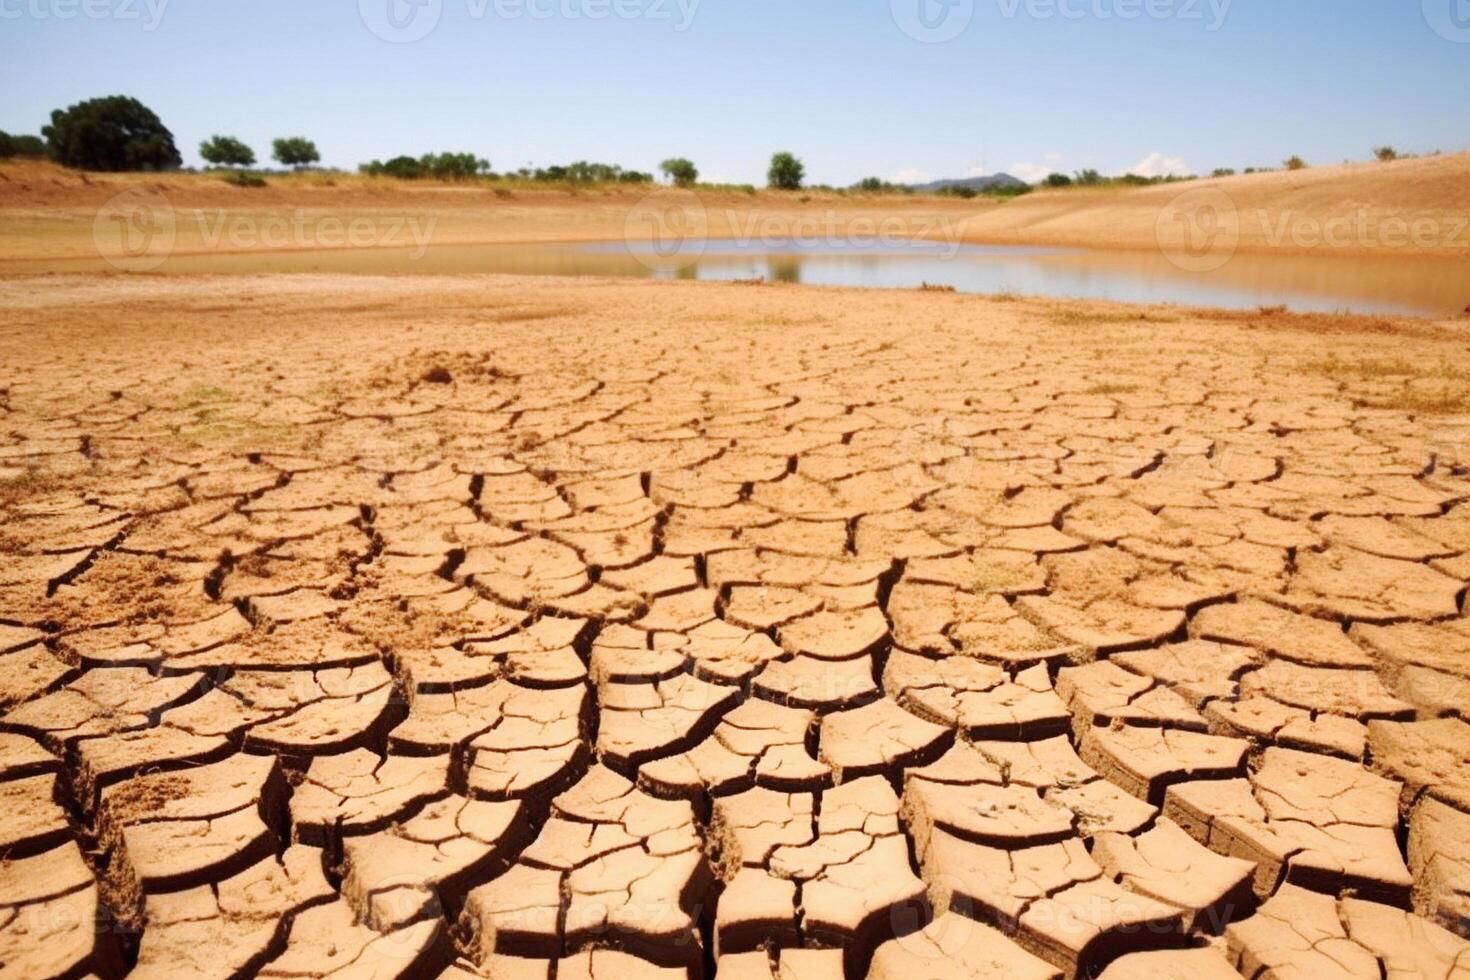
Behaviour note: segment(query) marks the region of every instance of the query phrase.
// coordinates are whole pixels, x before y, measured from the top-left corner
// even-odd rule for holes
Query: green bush
[[[1374,149],[1373,151],[1376,158],[1379,162],[1390,162],[1399,159],[1399,154],[1392,146],[1382,146]]]
[[[200,155],[206,162],[218,166],[231,166],[248,167],[255,164],[256,160],[254,151],[240,140],[229,136],[215,135],[200,144]]]
[[[46,144],[41,138],[33,135],[13,135],[0,131],[0,158],[20,157],[41,157],[46,155]]]
[[[1236,174],[1236,170],[1232,168],[1217,168],[1212,171],[1212,177],[1219,178],[1233,176]]]
[[[1299,171],[1307,168],[1306,162],[1299,156],[1293,155],[1284,162],[1284,166],[1289,171]]]
[[[321,158],[316,145],[310,140],[303,137],[276,138],[273,142],[273,157],[279,163],[300,170],[319,162]]]
[[[1044,182],[1048,187],[1057,188],[1073,186],[1073,178],[1061,173],[1052,173],[1046,178]]]
[[[660,165],[661,170],[677,187],[687,187],[696,183],[699,176],[699,171],[691,161],[685,158],[671,158],[663,161]]]
[[[109,172],[175,169],[183,163],[172,136],[155,113],[135,99],[123,96],[112,96],[85,101],[52,113],[51,124],[42,129],[51,155],[59,163],[74,168]]]
[[[1097,186],[1103,183],[1103,179],[1098,171],[1094,169],[1085,169],[1078,172],[1074,175],[1075,182],[1079,185],[1084,186]]]
[[[770,187],[782,190],[797,190],[801,188],[805,177],[805,168],[801,161],[789,152],[779,152],[773,155],[768,173],[768,183]]]
[[[230,185],[246,188],[262,188],[267,186],[267,181],[258,175],[242,171],[231,171],[222,176],[222,180]]]

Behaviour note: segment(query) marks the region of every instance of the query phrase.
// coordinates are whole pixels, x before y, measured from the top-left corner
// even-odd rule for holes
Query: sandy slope
[[[0,269],[7,260],[96,257],[95,227],[120,192],[178,213],[175,254],[334,247],[330,230],[357,221],[370,241],[408,242],[405,221],[432,232],[433,245],[503,242],[618,240],[656,233],[737,238],[917,236],[984,243],[1031,244],[1201,252],[1226,245],[1239,251],[1396,256],[1431,254],[1470,262],[1470,152],[1432,158],[1317,168],[1136,189],[1046,191],[1003,204],[927,197],[672,191],[616,188],[579,193],[519,187],[466,187],[324,175],[273,177],[267,189],[236,189],[209,175],[104,175],[72,173],[42,162],[0,164]],[[293,230],[275,243],[212,233],[228,218],[258,230],[274,222]]]

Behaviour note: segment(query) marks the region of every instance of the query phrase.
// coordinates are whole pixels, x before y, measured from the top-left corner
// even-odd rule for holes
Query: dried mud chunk
[[[699,959],[699,944],[691,913],[709,878],[690,803],[655,800],[609,769],[596,767],[553,802],[550,818],[511,870],[468,894],[463,915],[464,926],[474,938],[475,960],[482,964],[497,953],[547,958],[563,947],[575,949],[601,941],[615,941],[646,956],[687,965]]]
[[[399,821],[431,801],[447,795],[449,756],[410,757],[393,755],[385,759],[365,749],[342,755],[315,759],[291,798],[290,809],[298,840],[317,846],[324,846],[339,835],[369,834]]]
[[[1035,788],[1022,785],[1001,785],[1000,779],[963,784],[929,781],[920,769],[910,773],[905,785],[904,802],[905,823],[921,848],[937,828],[965,840],[996,847],[1015,848],[1059,842],[1075,836],[1072,811],[1043,797]]]
[[[760,949],[763,960],[767,944],[779,948],[799,946],[797,883],[773,875],[763,868],[745,866],[738,869],[720,894],[715,920],[716,949],[723,969],[727,956]]]
[[[345,872],[341,891],[365,923],[380,931],[390,931],[417,920],[442,914],[441,895],[460,895],[471,878],[481,879],[500,869],[529,834],[521,803],[472,801],[461,797],[450,797],[430,803],[413,816],[384,831],[347,839],[343,846]]]
[[[561,719],[575,720],[579,717],[589,695],[582,686],[541,690],[521,687],[506,681],[498,681],[490,685],[442,694],[419,694],[413,698],[407,718],[389,734],[389,747],[398,752],[420,755],[434,755],[446,753],[504,725],[520,718],[551,725]]]
[[[957,728],[971,739],[1022,739],[1044,737],[1065,731],[1071,719],[1065,707],[1054,691],[1044,666],[1038,665],[1011,675],[998,666],[958,656],[932,660],[895,650],[889,657],[884,672],[884,689],[906,708],[924,719]]]
[[[906,577],[895,586],[886,608],[893,622],[894,643],[901,649],[917,653],[938,654],[962,653],[981,660],[1024,666],[1065,660],[1078,650],[1073,644],[1045,632],[1019,614],[999,595],[976,596],[946,586],[917,583]]]
[[[1417,915],[1397,908],[1346,896],[1340,903],[1339,913],[1351,939],[1377,955],[1383,965],[1384,975],[1390,977],[1460,977],[1470,971],[1470,942]]]
[[[1325,714],[1315,715],[1305,709],[1291,707],[1259,695],[1232,702],[1219,700],[1206,706],[1205,714],[1221,731],[1287,747],[1329,753],[1356,761],[1362,759],[1367,739],[1367,727],[1355,719]]]
[[[1061,637],[1084,648],[1103,654],[1146,645],[1157,645],[1181,630],[1185,623],[1185,614],[1179,610],[1146,608],[1115,599],[1095,599],[1083,605],[1073,605],[1053,597],[1024,596],[1017,599],[1017,607]]]
[[[1080,666],[1061,669],[1057,681],[1057,692],[1067,703],[1075,718],[1080,739],[1088,728],[1111,725],[1116,722],[1128,725],[1205,731],[1205,721],[1184,698],[1151,678],[1128,671],[1109,661],[1100,661]]]
[[[1299,557],[1297,574],[1288,587],[1284,600],[1304,612],[1372,623],[1389,623],[1407,619],[1435,619],[1458,615],[1458,596],[1465,584],[1421,564],[1376,557],[1349,548],[1335,547],[1323,552],[1306,552]]]
[[[1106,831],[1131,834],[1149,825],[1158,814],[1157,808],[1142,801],[1102,778],[1082,761],[1066,736],[1028,743],[978,742],[974,747],[985,759],[1002,769],[1008,783],[1033,787],[1042,792],[1047,800],[1068,808],[1075,815],[1077,832],[1088,836]],[[928,774],[932,770],[914,770],[915,774]],[[952,752],[959,752],[961,747],[957,745]]]
[[[1407,854],[1414,881],[1414,906],[1416,911],[1461,934],[1470,933],[1470,815],[1431,798],[1426,798],[1415,807],[1409,822]]]
[[[1107,879],[1095,879],[1080,883],[1032,902],[1020,916],[1018,938],[1036,954],[1069,972],[1084,973],[1124,952],[1143,946],[1167,946],[1175,944],[1181,928],[1181,913],[1174,907],[1126,890]]]
[[[909,713],[887,698],[881,698],[866,706],[848,711],[835,712],[824,717],[820,729],[820,759],[831,766],[839,783],[876,774],[896,774],[907,766],[922,765],[938,757],[952,741],[953,732]]]
[[[1364,980],[1378,980],[1382,975],[1378,958],[1362,945],[1350,938],[1340,919],[1335,899],[1287,884],[1282,886],[1275,896],[1248,919],[1230,925],[1226,932],[1229,952],[1238,970],[1246,976],[1360,978]]]
[[[1187,911],[1186,928],[1219,933],[1229,921],[1246,913],[1254,903],[1251,887],[1255,865],[1250,861],[1218,855],[1208,850],[1171,821],[1164,819],[1137,836],[1104,832],[1096,838],[1092,854],[1104,871],[1130,890]]]
[[[1240,774],[1250,744],[1243,740],[1165,729],[1127,727],[1115,730],[1094,729],[1082,743],[1081,757],[1105,777],[1134,795],[1157,806],[1162,804],[1166,788],[1174,783],[1195,779],[1221,779]]]
[[[871,658],[866,657],[845,661],[824,661],[798,655],[791,660],[775,661],[767,665],[752,681],[752,690],[757,695],[783,705],[826,712],[848,708],[871,700],[879,694],[879,688],[874,678],[874,667]]]
[[[23,735],[0,731],[0,781],[23,778],[46,772],[59,772],[62,766],[60,759],[34,739]]]
[[[689,631],[686,639],[676,647],[692,661],[694,674],[701,679],[724,684],[744,684],[768,663],[781,657],[783,652],[769,636],[718,620],[710,620]]]
[[[272,853],[277,843],[275,828],[283,825],[285,782],[275,758],[239,755],[218,763],[185,770],[144,775],[104,790],[96,819],[100,837],[114,850],[108,872],[113,888],[130,898],[142,892],[173,891],[224,878]]]
[[[848,611],[822,611],[787,624],[778,630],[778,640],[787,652],[805,654],[822,660],[838,660],[849,659],[871,653],[886,641],[888,634],[888,624],[880,610],[872,606]]]
[[[777,846],[771,853],[769,868],[773,875],[801,882],[802,926],[804,934],[830,945],[855,940],[860,948],[872,948],[903,914],[918,918],[926,906],[924,884],[910,871],[907,844],[898,824],[899,801],[888,783],[877,776],[845,784],[824,793],[815,840],[808,844]]]
[[[967,555],[949,558],[922,558],[911,561],[905,569],[904,581],[919,584],[945,585],[967,593],[1005,595],[1035,594],[1046,590],[1045,572],[1032,552],[996,549],[979,549]]]
[[[473,738],[468,745],[466,783],[471,796],[483,799],[541,799],[561,789],[589,752],[585,743],[581,711],[586,707],[586,700],[578,689],[567,689],[567,696],[544,697],[536,701],[533,713],[519,714],[524,701],[519,698],[507,706],[512,710],[493,728]]]
[[[1380,517],[1348,517],[1328,514],[1317,527],[1332,544],[1352,548],[1375,556],[1414,562],[1423,562],[1432,558],[1453,556],[1457,551],[1400,525]]]
[[[246,738],[246,749],[307,756],[341,753],[382,736],[389,722],[394,691],[392,677],[379,661],[361,666],[317,671],[239,671],[221,686],[248,705],[275,713],[277,717],[251,726]]]
[[[142,728],[152,724],[163,709],[197,696],[204,689],[205,678],[199,674],[156,677],[143,668],[92,669],[67,686],[14,708],[0,719],[0,724],[35,735],[54,749],[82,738],[105,736],[118,732]]]
[[[1127,954],[1116,960],[1100,974],[1098,980],[1241,980],[1241,976],[1218,950],[1211,948],[1182,950],[1163,950]]]
[[[34,644],[0,656],[0,711],[25,701],[72,679],[76,674],[76,668],[67,663],[41,644]]]
[[[1207,701],[1235,698],[1238,688],[1236,678],[1247,668],[1259,663],[1259,655],[1249,648],[1221,643],[1193,640],[1149,650],[1134,651],[1112,655],[1109,662],[1132,672],[1152,678],[1165,685],[1199,710]]]
[[[711,684],[687,674],[679,674],[668,679],[649,684],[602,684],[598,690],[600,713],[597,748],[599,755],[613,765],[628,769],[635,768],[648,760],[667,756],[690,748],[705,736],[740,699],[739,689]]]
[[[0,973],[9,978],[39,978],[121,974],[122,964],[99,899],[99,890],[75,843],[68,843],[57,849],[0,863]]]
[[[725,873],[732,876],[740,866],[761,868],[767,865],[774,850],[780,846],[798,846],[810,843],[815,839],[814,815],[816,811],[816,797],[808,793],[786,792],[758,787],[735,795],[715,799],[709,837],[719,840]]]
[[[1283,703],[1309,711],[1349,717],[1365,721],[1372,719],[1409,720],[1414,717],[1414,707],[1390,694],[1373,670],[1341,670],[1303,666],[1274,658],[1263,667],[1247,674],[1241,679],[1241,691],[1244,696],[1267,695]]]
[[[819,611],[823,606],[822,600],[810,594],[790,588],[762,586],[737,586],[731,590],[730,597],[725,607],[724,618],[734,624],[755,631],[763,631],[779,627]]]
[[[230,980],[264,960],[294,915],[306,908],[332,901],[337,896],[323,874],[321,854],[307,847],[291,847],[279,858],[272,856],[220,883],[147,898],[146,923],[136,966],[130,976],[142,980],[164,980],[184,974],[204,980]]]
[[[275,978],[305,977],[328,978],[371,977],[385,980],[418,976],[435,964],[449,959],[443,921],[431,918],[388,933],[380,933],[359,922],[351,906],[344,900],[309,908],[297,914],[292,923],[282,952],[262,967],[257,976]]]
[[[90,808],[99,789],[142,772],[218,760],[232,752],[232,735],[194,733],[171,724],[171,716],[177,711],[188,715],[192,709],[214,699],[209,694],[197,701],[164,713],[164,722],[153,728],[122,732],[103,738],[89,738],[78,742],[76,751],[77,767],[74,786],[80,802]]]
[[[1062,973],[1054,966],[1028,952],[997,929],[951,912],[938,917],[922,931],[884,942],[874,955],[869,975],[870,980],[1055,980],[1062,980]]]
[[[712,734],[686,753],[644,763],[640,768],[639,783],[665,797],[670,795],[693,798],[704,792],[720,796],[758,786],[789,791],[816,790],[831,780],[831,768],[808,755],[806,745],[815,724],[815,714],[751,698],[726,714]]]
[[[665,967],[620,950],[593,948],[561,959],[556,965],[556,977],[560,980],[605,980],[609,977],[633,980],[681,980],[688,975],[688,971],[674,967]]]
[[[1243,599],[1237,603],[1210,606],[1197,612],[1191,623],[1191,631],[1201,639],[1242,644],[1310,666],[1354,668],[1371,668],[1373,660],[1344,633],[1337,623],[1302,615],[1256,599]]]
[[[26,856],[53,849],[65,843],[71,836],[70,824],[62,805],[57,776],[53,774],[44,774],[0,783],[0,812],[6,815],[0,822],[0,852],[11,858]]]
[[[1445,718],[1427,721],[1405,723],[1377,721],[1369,723],[1369,744],[1375,769],[1403,782],[1408,792],[1416,795],[1423,791],[1435,798],[1461,809],[1470,810],[1470,725],[1457,719]]]

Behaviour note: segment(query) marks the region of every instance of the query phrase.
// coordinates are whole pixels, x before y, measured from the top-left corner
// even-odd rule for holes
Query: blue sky
[[[158,111],[192,164],[200,140],[217,131],[238,135],[265,157],[271,137],[301,133],[316,139],[327,163],[350,168],[367,159],[432,150],[474,150],[500,170],[590,158],[650,171],[670,154],[692,157],[708,179],[760,183],[771,151],[787,148],[805,159],[811,181],[844,184],[868,175],[912,179],[1009,170],[1031,179],[1048,170],[1162,171],[1274,165],[1294,152],[1317,164],[1364,158],[1380,143],[1416,152],[1470,148],[1470,0],[0,0],[0,130],[37,132],[53,109],[99,94],[133,94]]]

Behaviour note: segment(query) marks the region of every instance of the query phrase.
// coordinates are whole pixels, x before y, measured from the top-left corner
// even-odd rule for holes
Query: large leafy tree
[[[172,136],[155,113],[135,99],[123,96],[112,96],[85,101],[52,113],[52,123],[43,129],[52,157],[64,166],[100,171],[156,170],[177,168],[183,163]]]
[[[801,188],[805,175],[804,164],[790,152],[778,152],[772,156],[768,177],[768,183],[773,188],[783,190],[796,190]]]
[[[318,163],[321,158],[316,146],[311,140],[301,137],[288,137],[274,140],[273,144],[274,158],[281,164],[299,169]]]
[[[215,135],[200,145],[200,155],[208,163],[219,166],[233,166],[248,167],[255,164],[256,158],[254,151],[240,140],[229,136]]]

